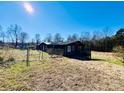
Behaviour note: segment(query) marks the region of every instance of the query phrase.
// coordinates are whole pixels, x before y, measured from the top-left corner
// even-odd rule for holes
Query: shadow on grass
[[[106,61],[104,59],[100,59],[90,58],[92,59],[87,58],[75,57],[67,57],[67,58],[80,60],[83,61]]]
[[[106,61],[103,59],[89,59],[92,61]]]

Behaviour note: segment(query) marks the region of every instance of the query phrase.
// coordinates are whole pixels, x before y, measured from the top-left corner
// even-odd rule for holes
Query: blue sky
[[[1,24],[3,26],[3,30],[6,31],[6,28],[11,24],[17,24],[21,26],[23,30],[23,31],[27,32],[30,36],[30,38],[34,37],[34,34],[38,33],[40,34],[42,39],[49,33],[53,34],[53,35],[58,32],[65,38],[70,34],[76,33],[80,35],[83,32],[90,32],[91,34],[95,31],[96,33],[96,31],[100,32],[101,31],[106,27],[110,27],[112,29],[111,30],[110,34],[114,34],[119,28],[123,28],[124,26],[124,2],[56,2],[46,2],[40,1],[38,2],[29,2],[32,6],[34,10],[34,13],[30,14],[25,10],[23,6],[23,2],[0,2],[0,26]]]

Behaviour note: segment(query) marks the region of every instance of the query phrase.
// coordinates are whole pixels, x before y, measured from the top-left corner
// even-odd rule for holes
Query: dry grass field
[[[106,53],[92,51],[92,56],[93,60],[85,61],[75,59],[65,58],[67,57],[59,58],[49,58],[47,54],[44,54],[47,58],[42,59],[40,62],[30,62],[30,66],[28,67],[26,67],[26,63],[24,62],[19,62],[14,64],[10,66],[5,68],[5,67],[0,66],[0,90],[124,90],[124,70],[123,63],[117,59],[113,53]],[[14,50],[19,52],[16,53],[20,53],[22,52],[19,50]],[[18,54],[19,57],[20,54]],[[38,51],[33,51],[36,52]]]
[[[124,66],[124,64],[119,57],[117,57],[115,53],[109,52],[98,52],[92,51],[92,59],[96,59],[97,60],[106,62],[119,65],[122,66]]]
[[[0,56],[1,56],[5,59],[3,60],[7,60],[7,59],[12,57],[16,60],[14,61],[25,61],[27,57],[26,58],[27,54],[27,50],[22,50],[10,48],[3,48],[5,49],[1,49],[0,52]],[[30,50],[29,55],[29,60],[31,61],[35,61],[33,60],[38,61],[39,61],[40,58],[41,60],[42,56],[42,52],[40,51],[34,50]],[[50,56],[48,54],[44,52],[43,55],[45,57]]]

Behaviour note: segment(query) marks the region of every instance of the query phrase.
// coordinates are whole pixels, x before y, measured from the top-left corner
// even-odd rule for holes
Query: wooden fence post
[[[42,52],[42,60],[43,58],[43,50]]]
[[[40,50],[39,52],[39,63],[40,61]]]
[[[29,48],[27,48],[27,57],[26,62],[26,66],[29,66]]]

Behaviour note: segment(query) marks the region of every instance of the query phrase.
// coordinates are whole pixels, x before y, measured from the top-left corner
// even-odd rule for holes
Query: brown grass
[[[0,67],[0,90],[124,90],[124,67],[114,64],[109,64],[111,63],[106,61],[109,59],[105,60],[105,59],[110,57],[112,56],[109,56],[114,54],[95,52],[91,52],[95,54],[91,54],[95,57],[97,56],[97,59],[99,59],[105,55],[104,60],[95,60],[85,61],[67,58],[63,57],[64,58],[52,58],[44,59],[40,62],[30,62],[30,67],[26,67],[26,63],[24,62],[17,63],[8,68],[6,68]]]

